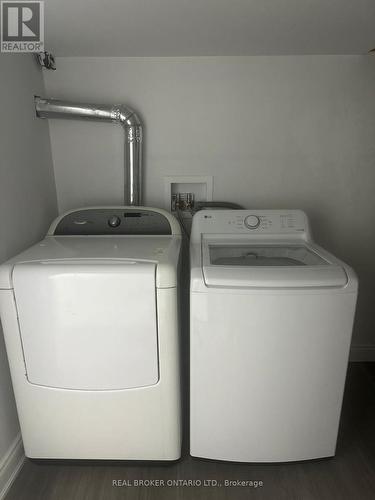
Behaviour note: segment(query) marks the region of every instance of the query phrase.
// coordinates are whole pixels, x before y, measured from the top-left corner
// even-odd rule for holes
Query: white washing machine
[[[33,458],[78,459],[175,460],[181,455],[181,425],[178,310],[177,304],[178,268],[181,240],[180,226],[173,216],[162,210],[140,207],[98,207],[68,212],[54,222],[44,240],[0,266],[0,312],[26,456]]]
[[[312,241],[307,217],[303,212],[295,210],[241,210],[237,211],[201,211],[194,216],[191,235],[190,404],[191,456],[222,460],[250,462],[275,462],[294,461],[333,456],[335,451],[357,296],[357,280],[354,271]]]

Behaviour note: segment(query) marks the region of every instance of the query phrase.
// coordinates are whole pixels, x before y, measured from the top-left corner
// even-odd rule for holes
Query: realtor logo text
[[[23,53],[28,52],[40,52],[44,50],[44,1],[1,1],[1,52]]]

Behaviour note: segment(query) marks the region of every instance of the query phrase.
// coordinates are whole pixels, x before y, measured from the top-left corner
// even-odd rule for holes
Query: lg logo
[[[1,39],[1,50],[4,52],[39,52],[43,50],[44,34],[44,2],[18,1],[1,1],[2,26]]]

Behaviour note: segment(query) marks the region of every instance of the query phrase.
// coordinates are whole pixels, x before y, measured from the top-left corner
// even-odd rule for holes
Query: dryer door
[[[62,261],[29,262],[16,264],[13,271],[13,283],[27,375],[29,383],[58,388],[89,390],[111,390],[153,385],[158,382],[158,359],[155,273],[156,263],[119,260],[66,260]]]

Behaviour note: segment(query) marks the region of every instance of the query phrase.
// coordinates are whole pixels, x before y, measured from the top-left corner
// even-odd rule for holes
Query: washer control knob
[[[111,216],[108,220],[108,225],[113,228],[115,228],[119,226],[121,222],[121,219],[117,216]]]
[[[255,229],[259,227],[260,223],[260,219],[258,216],[254,215],[249,215],[244,219],[244,223],[247,228],[251,229]]]

